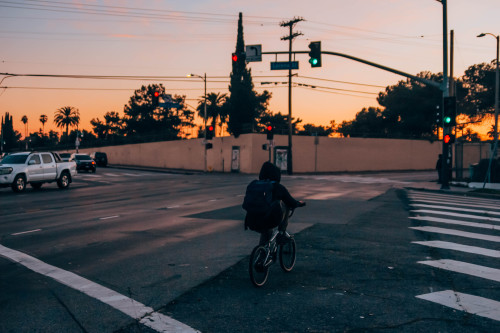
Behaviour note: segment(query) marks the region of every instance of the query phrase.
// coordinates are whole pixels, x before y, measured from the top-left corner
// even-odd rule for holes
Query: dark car
[[[62,161],[66,162],[70,161],[71,155],[73,154],[69,153],[59,153],[59,155]]]
[[[94,160],[96,162],[97,166],[107,167],[108,163],[107,154],[103,152],[95,152],[90,155]]]
[[[94,173],[96,172],[96,163],[89,155],[85,154],[73,154],[71,158],[71,160],[75,161],[76,163],[76,167],[77,171],[90,171]]]

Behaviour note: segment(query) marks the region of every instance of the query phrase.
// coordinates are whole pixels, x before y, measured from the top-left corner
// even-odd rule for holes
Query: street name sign
[[[295,69],[299,69],[299,65],[298,61],[294,61],[290,62],[271,62],[271,70],[284,70]]]

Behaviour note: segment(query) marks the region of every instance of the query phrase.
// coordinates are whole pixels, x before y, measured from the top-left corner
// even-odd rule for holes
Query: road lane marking
[[[20,235],[24,234],[37,232],[43,230],[41,229],[34,229],[36,230],[32,230],[21,232],[10,234],[13,236]]]
[[[500,258],[500,251],[488,249],[472,246],[464,245],[456,243],[443,241],[415,241],[411,243],[432,247],[451,250],[469,253],[498,258]]]
[[[495,225],[491,224],[481,223],[471,222],[456,220],[447,219],[434,217],[422,216],[419,216],[415,217],[408,217],[411,219],[415,220],[419,220],[431,222],[444,223],[448,224],[459,225],[478,228],[482,228],[492,230],[500,230],[500,226]]]
[[[487,210],[481,210],[465,208],[456,207],[444,206],[435,205],[419,204],[411,204],[409,205],[415,207],[428,208],[441,209],[457,211],[473,213],[482,214],[489,215],[487,214],[496,215],[500,215],[500,212],[491,211]]]
[[[500,236],[495,236],[476,233],[466,232],[453,229],[449,229],[436,227],[427,226],[425,227],[409,227],[412,229],[425,232],[436,233],[451,235],[463,237],[468,238],[477,239],[495,242],[500,242]]]
[[[118,215],[114,215],[116,216],[111,216],[99,218],[101,220],[105,220],[110,219],[117,218],[120,216]]]
[[[452,200],[455,202],[482,204],[498,205],[499,201],[498,199],[483,199],[471,197],[463,196],[448,195],[430,194],[425,194],[422,192],[411,192],[409,195],[410,198],[424,198],[438,200]]]
[[[439,204],[455,206],[468,207],[478,207],[496,210],[500,210],[500,206],[497,204],[498,205],[481,204],[465,203],[455,201],[441,200],[437,200],[417,199],[413,198],[410,200],[417,202],[426,203]]]
[[[500,283],[500,270],[484,266],[477,265],[448,259],[441,259],[443,260],[429,261],[420,261],[417,263],[423,264],[437,268],[473,276],[495,281]]]
[[[496,218],[483,216],[479,216],[466,214],[462,214],[450,212],[437,211],[431,210],[412,210],[409,212],[419,214],[425,213],[423,214],[430,214],[443,215],[457,217],[473,219],[484,220],[496,222],[500,222],[500,218]]]
[[[458,310],[468,313],[495,320],[500,322],[500,302],[477,296],[456,292],[452,290],[443,291],[420,295],[416,296],[417,298],[429,301]]]
[[[0,255],[14,262],[18,263],[35,272],[51,278],[67,286],[83,293],[108,305],[138,321],[142,324],[158,332],[199,332],[194,329],[170,317],[154,311],[154,309],[147,306],[130,298],[73,273],[48,264],[26,254],[0,245]]]

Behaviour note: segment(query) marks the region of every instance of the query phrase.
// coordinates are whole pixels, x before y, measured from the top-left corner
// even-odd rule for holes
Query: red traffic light
[[[238,60],[238,55],[235,53],[233,53],[232,56],[232,60],[233,62],[237,62]]]
[[[267,131],[272,131],[273,129],[274,128],[270,125],[267,126]]]
[[[160,95],[159,91],[155,91],[154,93],[154,97],[159,97]]]
[[[214,129],[214,128],[211,124],[208,128],[209,131],[213,131]]]
[[[454,135],[450,134],[446,134],[443,138],[443,142],[447,144],[450,143],[454,143],[455,139]]]

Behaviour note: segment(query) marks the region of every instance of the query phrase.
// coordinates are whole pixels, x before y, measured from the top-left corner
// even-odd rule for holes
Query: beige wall
[[[435,168],[437,157],[441,150],[441,143],[417,140],[343,138],[293,136],[293,168],[295,173],[319,173],[348,171],[352,172],[365,171],[407,170],[431,170]],[[110,164],[141,166],[204,171],[204,147],[201,139],[134,144],[87,149],[80,149],[81,152],[103,151],[107,153]],[[263,162],[268,160],[269,152],[262,150],[262,145],[267,143],[266,136],[262,134],[245,134],[238,138],[230,137],[213,138],[213,149],[207,150],[207,170],[219,172],[231,172],[232,146],[238,146],[240,150],[240,173],[258,173]],[[464,167],[477,162],[479,157],[477,148],[464,148]],[[286,146],[289,138],[283,135],[275,135],[275,146]],[[482,149],[487,152],[486,148]]]

